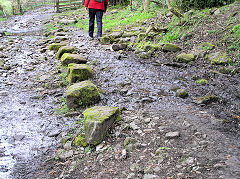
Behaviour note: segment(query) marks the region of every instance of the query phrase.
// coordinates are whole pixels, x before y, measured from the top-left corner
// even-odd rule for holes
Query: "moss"
[[[181,63],[188,63],[194,60],[195,58],[194,59],[194,54],[188,54],[184,53],[182,54],[178,54],[180,55],[176,56],[176,59],[174,61]]]
[[[202,96],[204,97],[199,97],[196,101],[197,104],[211,104],[209,103],[214,102],[218,100],[219,99],[215,96]]]
[[[228,64],[232,62],[231,58],[227,56],[229,55],[225,54],[227,53],[217,52],[216,53],[212,53],[207,56],[207,58],[210,62],[212,64],[223,65]]]
[[[88,65],[84,64],[70,64],[70,67],[68,67],[68,73],[69,71],[68,80],[71,83],[73,83],[86,80],[92,77],[93,73],[93,72],[92,68]]]
[[[86,147],[88,145],[85,140],[85,135],[83,134],[79,134],[81,135],[78,135],[75,139],[73,143],[75,146],[81,146]]]
[[[90,144],[96,145],[102,142],[108,130],[112,125],[118,116],[119,114],[119,110],[117,107],[101,106],[96,106],[85,110],[83,114],[84,116],[84,126],[86,142]]]
[[[60,59],[64,53],[72,53],[77,50],[76,49],[75,47],[68,46],[64,46],[60,48],[59,49],[56,56],[57,59]]]
[[[176,52],[181,51],[181,48],[176,45],[172,44],[165,44],[164,46],[163,44],[162,50],[168,52]]]
[[[200,45],[201,48],[205,50],[213,50],[215,47],[216,46],[208,42],[205,43]]]
[[[98,89],[94,84],[89,81],[82,81],[84,82],[77,83],[70,86],[67,91],[67,104],[68,108],[76,108],[82,106],[84,106],[96,103],[97,102],[100,100],[100,94]]]
[[[186,98],[188,95],[188,91],[184,89],[178,89],[176,92],[176,96],[183,98]]]
[[[138,42],[139,42],[145,39],[148,35],[145,33],[140,33],[138,36]]]
[[[64,138],[62,138],[61,141],[62,144],[65,144],[68,140]]]
[[[58,49],[64,46],[66,46],[66,44],[64,43],[52,43],[54,44],[50,44],[48,48],[48,50],[52,50],[57,51],[60,50]]]
[[[130,144],[136,144],[138,141],[134,138],[130,137],[126,137],[126,139],[124,141],[124,146],[126,147]]]
[[[232,67],[223,67],[219,69],[219,72],[225,74],[230,74],[234,75],[238,73],[239,72],[236,68]]]
[[[65,66],[70,64],[71,63],[82,64],[87,63],[87,59],[86,58],[82,56],[77,54],[65,53],[64,53],[61,58],[61,62],[63,66],[64,65]]]
[[[89,109],[85,110],[83,114],[84,114],[84,122],[89,121],[103,122],[107,119],[111,117],[113,115],[118,111],[118,108],[116,107],[100,106],[96,106],[92,108],[87,108]]]
[[[197,84],[204,85],[208,84],[208,81],[205,79],[200,79],[196,81]]]
[[[102,36],[100,40],[101,44],[107,45],[112,43],[113,39],[112,38],[108,36],[104,36],[103,38]]]

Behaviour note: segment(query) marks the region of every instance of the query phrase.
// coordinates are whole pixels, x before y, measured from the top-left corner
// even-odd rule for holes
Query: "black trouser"
[[[97,27],[98,31],[97,32],[97,36],[98,38],[102,36],[102,24],[103,10],[89,8],[89,36],[92,37],[93,37],[94,30],[94,26],[95,16],[96,16],[97,23]]]

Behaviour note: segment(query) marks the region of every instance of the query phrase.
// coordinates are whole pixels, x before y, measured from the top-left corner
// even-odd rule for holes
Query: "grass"
[[[203,85],[209,84],[207,83],[209,82],[205,79],[200,79],[196,81],[196,84]]]
[[[0,21],[6,21],[8,19],[6,18],[1,18],[0,16]]]
[[[56,109],[55,107],[55,111],[54,109],[55,113],[61,115],[62,114],[66,114],[72,111],[73,110],[69,110],[66,103],[66,98],[62,96],[62,97],[59,102],[59,105]]]
[[[46,32],[50,32],[58,29],[58,27],[56,27],[52,22],[51,24],[47,24],[46,27]]]
[[[64,72],[60,74],[59,73],[59,78],[61,82],[61,86],[63,87],[67,86],[68,83],[67,78],[67,74],[68,73]]]
[[[147,12],[141,11],[143,10],[132,11],[128,8],[126,7],[124,8],[120,7],[122,8],[118,8],[118,11],[113,13],[110,15],[104,15],[103,18],[103,30],[112,29],[112,30],[121,28],[129,25],[133,26],[136,24],[142,23],[143,21],[152,17],[156,15],[157,11],[157,9],[153,9],[152,11]],[[78,23],[76,25],[77,27],[82,29],[86,31],[88,30],[88,19],[78,19]],[[119,6],[114,6],[117,7]]]

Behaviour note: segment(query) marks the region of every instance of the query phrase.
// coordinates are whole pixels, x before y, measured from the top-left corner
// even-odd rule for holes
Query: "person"
[[[100,39],[102,35],[102,21],[103,13],[105,13],[107,9],[108,4],[108,0],[85,0],[84,5],[85,6],[85,10],[89,12],[89,36],[92,40],[93,39],[94,27],[95,18],[96,16],[97,26],[97,37],[100,41]]]

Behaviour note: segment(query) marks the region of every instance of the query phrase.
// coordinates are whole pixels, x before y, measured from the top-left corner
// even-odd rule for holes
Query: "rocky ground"
[[[47,50],[48,45],[55,39],[48,39],[39,28],[39,24],[50,23],[53,19],[57,22],[65,18],[67,24],[69,17],[51,17],[52,10],[43,8],[28,13],[20,17],[14,17],[2,25],[6,29],[11,29],[12,24],[18,24],[18,28],[12,28],[12,35],[1,38],[1,52],[4,63],[1,68],[1,121],[1,133],[0,157],[8,162],[1,164],[0,176],[16,178],[167,178],[222,178],[234,179],[240,177],[239,130],[238,116],[239,112],[239,74],[231,75],[208,73],[211,69],[215,71],[215,67],[207,63],[186,64],[176,63],[169,60],[173,53],[160,52],[157,58],[144,59],[138,54],[128,51],[116,52],[112,50],[112,45],[101,45],[98,40],[89,41],[86,33],[71,27],[65,28],[66,43],[77,48],[79,54],[88,58],[89,64],[94,68],[94,77],[90,80],[101,89],[101,100],[98,105],[116,106],[122,109],[122,120],[114,124],[105,141],[98,146],[74,147],[68,142],[60,146],[61,139],[75,134],[82,126],[82,109],[64,114],[56,114],[55,109],[66,95],[67,86],[61,78],[66,69],[57,67],[60,63],[55,57],[55,52]],[[216,95],[218,100],[208,105],[193,103],[196,98],[204,95]],[[191,77],[197,75],[208,79],[208,84],[204,86],[196,84]],[[188,90],[189,96],[185,98],[177,97],[175,90],[179,88]],[[35,19],[29,18],[33,14],[37,14]],[[23,31],[17,31],[20,27]]]

